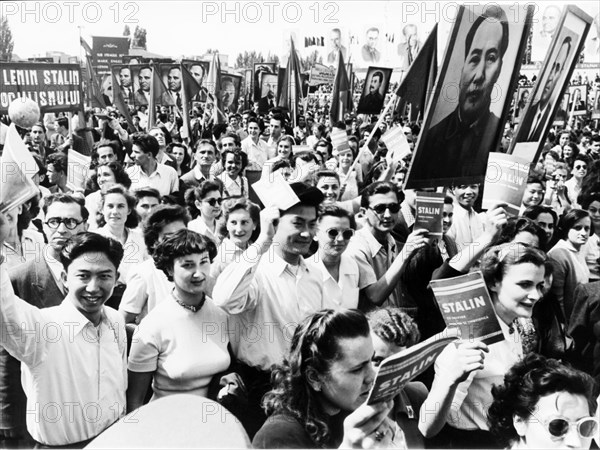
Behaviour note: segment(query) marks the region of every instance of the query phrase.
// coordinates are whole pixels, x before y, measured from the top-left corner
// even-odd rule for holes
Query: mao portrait
[[[477,183],[484,181],[489,152],[496,150],[502,137],[502,119],[507,117],[513,97],[507,93],[514,92],[521,62],[521,57],[529,27],[532,8],[527,8],[527,14],[519,21],[509,20],[506,11],[501,7],[494,5],[467,13],[464,7],[460,8],[452,33],[450,43],[424,124],[407,180],[407,188]]]

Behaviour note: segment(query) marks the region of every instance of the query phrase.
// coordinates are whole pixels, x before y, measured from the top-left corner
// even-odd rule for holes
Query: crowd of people
[[[46,115],[30,128],[18,128],[40,169],[34,177],[40,195],[0,215],[1,260],[0,267],[0,447],[83,447],[126,414],[165,396],[184,393],[215,399],[236,416],[256,448],[425,448],[589,448],[599,432],[597,406],[600,370],[600,140],[598,121],[585,116],[549,133],[542,156],[530,172],[519,216],[511,216],[502,204],[481,212],[481,184],[455,185],[436,189],[444,193],[442,238],[435,238],[415,225],[417,191],[403,186],[421,128],[400,115],[388,114],[381,121],[349,114],[344,122],[330,123],[327,109],[308,107],[292,125],[288,112],[276,107],[261,116],[251,109],[227,113],[227,123],[209,123],[199,103],[192,109],[190,133],[181,133],[182,120],[164,105],[156,113],[156,127],[147,127],[147,115],[135,110],[133,129],[116,110],[88,111],[76,118]],[[431,280],[450,278],[477,270],[483,274],[504,339],[491,345],[465,339],[448,345],[432,366],[388,402],[366,404],[380,361],[443,331],[446,326],[429,285]],[[298,200],[292,206],[271,206],[252,189],[256,182],[276,183],[283,177]],[[91,156],[84,188],[70,184],[69,151]],[[380,138],[387,130],[401,127],[410,151],[393,153]],[[332,145],[335,131],[347,134],[343,145]]]

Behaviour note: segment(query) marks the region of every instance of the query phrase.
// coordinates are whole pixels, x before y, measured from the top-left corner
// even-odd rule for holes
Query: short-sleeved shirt
[[[227,314],[215,305],[208,296],[200,310],[193,312],[181,306],[171,295],[148,314],[138,327],[133,337],[128,366],[129,370],[135,372],[154,372],[153,385],[154,394],[153,399],[177,393],[185,393],[206,396],[212,377],[228,368],[231,362],[227,347],[229,340]]]
[[[179,190],[179,178],[176,170],[171,167],[158,163],[156,169],[152,174],[148,175],[142,170],[140,166],[136,165],[129,167],[126,171],[132,182],[130,190],[133,191],[146,187],[156,188],[159,191],[161,196],[168,195]]]

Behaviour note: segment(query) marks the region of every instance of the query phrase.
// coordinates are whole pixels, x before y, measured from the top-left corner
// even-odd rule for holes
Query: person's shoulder
[[[43,258],[35,258],[22,263],[8,269],[9,278],[13,283],[21,281],[28,280],[34,277],[35,273],[42,269],[46,264]]]
[[[310,437],[307,432],[297,419],[288,414],[274,414],[267,419],[252,441],[253,448],[314,448],[315,444]]]
[[[166,175],[173,176],[178,179],[177,171],[172,167],[168,165],[163,163],[159,163],[158,166],[159,171]]]

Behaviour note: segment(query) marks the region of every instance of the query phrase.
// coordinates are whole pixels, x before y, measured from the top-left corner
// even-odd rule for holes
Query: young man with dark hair
[[[67,156],[62,153],[55,153],[50,155],[49,155],[46,161],[47,167],[47,175],[50,186],[50,193],[70,193],[71,191],[67,186],[68,162]]]
[[[365,271],[361,275],[366,281],[367,287],[361,291],[361,309],[365,311],[373,309],[375,305],[386,306],[403,307],[401,292],[398,283],[403,262],[413,250],[427,244],[427,230],[417,230],[409,235],[403,248],[392,238],[391,233],[398,220],[398,213],[400,209],[399,194],[395,185],[389,182],[375,182],[367,187],[362,193],[361,202],[361,210],[366,220],[364,225],[353,237],[347,249],[348,255],[360,262],[359,267]],[[414,311],[404,311],[408,313],[414,313]]]
[[[131,190],[135,190],[144,187],[152,187],[156,189],[163,195],[167,195],[179,191],[179,180],[176,170],[171,167],[158,163],[156,157],[159,152],[159,144],[156,138],[147,133],[135,133],[132,137],[132,152],[131,157],[136,164],[126,170],[132,182]]]
[[[232,344],[236,356],[246,367],[242,372],[249,391],[249,413],[256,416],[256,430],[247,430],[253,434],[266,418],[260,407],[260,399],[269,389],[272,364],[281,364],[289,348],[289,332],[308,315],[323,308],[323,296],[322,277],[305,263],[304,257],[308,252],[316,231],[318,208],[324,197],[318,189],[302,183],[292,183],[290,186],[300,201],[283,211],[271,206],[261,211],[261,233],[256,242],[243,253],[239,260],[226,267],[218,278],[213,291],[213,299],[216,304],[230,314],[235,324],[241,327]],[[263,338],[254,339],[255,332]]]
[[[53,194],[45,198],[43,209],[44,217],[44,232],[48,243],[39,253],[40,257],[9,269],[9,277],[16,296],[38,308],[46,308],[60,305],[67,293],[61,277],[63,269],[60,259],[60,253],[70,239],[78,233],[86,230],[88,214],[82,199],[66,194]],[[25,409],[26,398],[21,385],[21,376],[20,363],[0,347],[0,432],[4,432],[5,438],[18,439],[25,435],[26,408]]]
[[[84,446],[120,418],[125,413],[127,380],[126,363],[126,338],[124,322],[117,312],[103,305],[112,294],[118,275],[117,269],[123,256],[123,249],[118,242],[94,233],[83,233],[73,237],[61,252],[62,271],[61,280],[68,289],[62,304],[41,310],[17,297],[10,283],[5,263],[0,263],[0,321],[3,325],[3,331],[0,335],[0,343],[12,356],[21,361],[23,373],[22,381],[27,398],[27,429],[35,441],[45,446]],[[5,224],[6,218],[0,215],[0,229]]]
[[[136,200],[135,210],[140,218],[140,226],[145,221],[147,217],[160,203],[161,197],[160,193],[156,189],[147,187],[149,188],[141,188],[134,192]]]
[[[120,149],[119,146],[120,146],[119,142],[112,140],[103,139],[94,144],[93,151],[91,156],[92,160],[96,165],[105,164],[112,162],[117,162]]]

